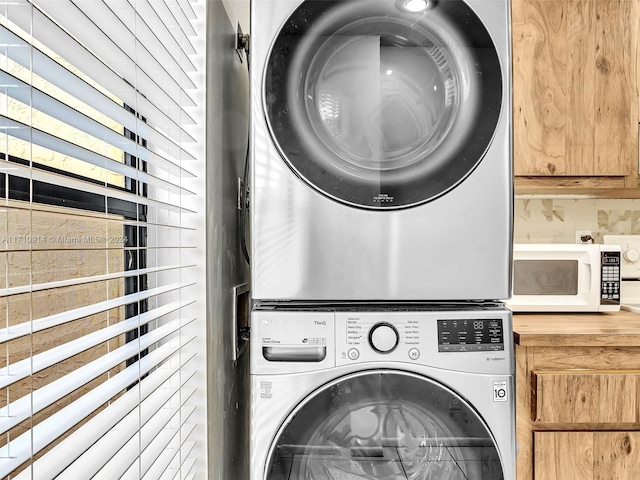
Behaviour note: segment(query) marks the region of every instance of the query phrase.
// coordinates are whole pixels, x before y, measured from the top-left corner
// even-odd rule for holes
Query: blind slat
[[[140,429],[141,436],[139,462],[135,462],[136,456],[132,457],[129,452],[119,451],[129,460],[133,460],[129,468],[120,475],[120,480],[140,480],[148,477],[149,471],[157,460],[163,463],[169,463],[173,456],[171,452],[166,451],[176,436],[181,433],[188,419],[195,412],[196,406],[183,406],[187,399],[181,399],[182,405],[180,410],[176,409],[165,408]],[[100,478],[109,479],[109,468],[107,464],[95,478],[99,480]],[[112,461],[122,463],[122,455],[115,455]],[[191,396],[195,391],[185,394],[181,394],[181,397]],[[174,426],[176,418],[180,425]]]
[[[187,440],[180,450],[180,455],[182,462],[178,467],[172,469],[174,473],[171,476],[171,472],[165,472],[160,476],[160,480],[167,480],[180,478],[184,480],[194,480],[196,473],[190,473],[196,465],[196,459],[189,456],[197,444],[194,440]]]
[[[158,196],[142,197],[136,194],[73,178],[37,169],[29,169],[28,167],[16,164],[11,164],[4,171],[12,175],[19,176],[23,178],[30,178],[35,181],[54,184],[63,184],[68,187],[94,194],[103,196],[108,199],[115,199],[146,206],[149,210],[148,215],[152,215],[156,212],[170,211],[177,214],[194,213],[198,213],[194,210],[168,202],[166,198],[155,198]]]
[[[36,284],[19,286],[0,289],[0,298],[8,296],[72,286],[82,285],[87,283],[100,282],[109,280],[129,278],[141,275],[146,275],[170,270],[174,270],[194,267],[194,265],[167,265],[131,270],[127,270],[106,274],[87,277],[76,277],[65,280]],[[20,250],[11,250],[13,252]]]
[[[143,9],[150,6],[145,2],[136,2],[135,6],[128,0],[103,0],[104,2],[127,28],[131,32],[135,32],[135,35],[147,52],[153,52],[154,59],[183,89],[188,90],[196,89],[196,86],[186,73],[196,71],[195,65],[191,61],[184,53],[173,37],[166,32],[166,28],[159,20],[151,8]],[[158,27],[158,32],[154,31],[152,25]],[[147,18],[144,13],[152,13]]]
[[[158,412],[165,407],[172,397],[181,391],[182,387],[178,389],[167,389],[163,392],[159,389],[160,394],[150,396],[140,401],[140,407],[134,409],[125,415],[118,423],[114,425],[99,438],[78,458],[79,461],[73,464],[56,478],[60,480],[75,480],[79,478],[91,478],[97,480],[102,474],[100,472],[111,464],[117,466],[110,469],[111,476],[106,478],[118,478],[132,463],[140,454],[140,429],[156,416]],[[113,460],[120,454],[118,461]],[[173,409],[166,408],[170,413]],[[116,474],[119,469],[120,475]]]
[[[178,22],[171,11],[163,0],[136,0],[136,2],[145,1],[151,6],[161,20],[167,27],[171,34],[178,43],[184,49],[186,53],[191,55],[196,53],[196,50],[190,39],[191,35],[187,35],[180,27]]]
[[[180,4],[175,0],[159,0],[164,2],[172,13],[174,17],[177,21],[180,28],[187,36],[195,36],[196,33],[184,10],[182,9]]]
[[[164,438],[159,435],[154,441],[155,445],[150,445],[145,452],[143,452],[140,471],[144,472],[142,478],[138,477],[132,477],[131,480],[159,480],[163,473],[168,467],[176,456],[180,452],[181,448],[194,431],[196,424],[187,422],[196,410],[195,406],[183,407],[184,415],[180,413],[182,425],[178,428],[171,430],[167,429],[171,434],[162,431]]]
[[[0,85],[5,88],[6,93],[12,98],[61,121],[66,124],[83,131],[119,149],[145,160],[149,158],[143,150],[139,152],[136,143],[101,123],[74,109],[57,99],[35,88],[31,89],[29,84],[4,71],[0,70]]]
[[[24,322],[17,325],[0,329],[0,344],[6,342],[37,332],[41,331],[92,315],[103,312],[128,304],[140,301],[151,297],[180,289],[190,285],[175,283],[174,284],[164,285],[152,289],[126,295],[109,300],[44,317],[28,322]]]
[[[183,67],[183,69],[189,72],[194,72],[197,70],[188,54],[195,52],[191,44],[188,53],[172,34],[170,30],[147,0],[135,0],[135,8],[138,12],[140,16],[154,33],[160,38],[176,62]],[[107,3],[111,4],[112,0],[107,0]],[[132,5],[132,0],[128,0],[129,4]]]
[[[133,114],[127,111],[120,105],[36,48],[30,45],[5,27],[0,26],[0,45],[12,46],[1,52],[9,58],[50,82],[54,85],[99,111],[103,112],[112,119],[144,138],[148,139],[167,153],[177,150],[182,150],[175,141],[158,132],[147,123],[141,121]],[[146,116],[155,119],[157,124],[164,130],[176,129],[181,141],[196,141],[155,105],[144,99],[138,99],[134,88],[78,43],[70,41],[68,35],[37,9],[32,9],[39,31],[47,31],[46,45],[66,58],[83,58],[83,71],[91,71],[93,77],[101,78],[100,84],[127,104],[136,106],[137,111]],[[31,28],[31,16],[26,14],[26,8],[13,8],[8,11],[8,18],[28,33]],[[184,151],[186,158],[195,158]],[[17,0],[25,4],[27,0]]]
[[[160,397],[159,401],[163,405],[172,396],[176,388],[181,388],[191,379],[192,375],[180,375],[178,371],[192,361],[195,355],[185,356],[175,368],[157,368],[164,357],[154,352],[145,357],[146,367],[138,373],[137,366],[132,366],[115,376],[108,389],[101,385],[90,395],[98,397],[102,390],[106,391],[96,399],[85,396],[73,404],[76,409],[92,408],[96,405],[102,405],[123,389],[132,384],[139,375],[149,373],[152,368],[156,368],[139,382],[139,388],[130,389],[78,429],[35,462],[34,468],[38,473],[37,479],[46,480],[65,477],[74,480],[83,476],[75,476],[74,470],[79,470],[81,474],[86,474],[88,469],[99,467],[91,461],[72,464],[93,447],[105,453],[105,444],[110,445],[104,438],[113,428],[121,424],[128,414],[144,403],[151,396]],[[29,478],[24,471],[16,480],[26,480]],[[169,384],[176,378],[178,386],[174,388]],[[57,476],[65,470],[63,477]]]
[[[6,367],[0,369],[0,388],[4,388],[27,377],[32,374],[43,370],[91,348],[99,345],[118,336],[147,324],[152,321],[186,306],[180,300],[119,322],[79,338],[17,362],[13,363]]]
[[[89,21],[93,23],[80,27],[94,32],[99,25],[104,38],[98,39],[101,43],[100,48],[93,44],[84,43],[108,64],[115,65],[126,76],[128,72],[135,73],[135,83],[131,81],[139,90],[145,91],[155,104],[171,105],[181,112],[183,106],[192,106],[196,104],[185,90],[196,88],[190,80],[186,85],[179,82],[183,70],[170,55],[162,55],[167,50],[160,42],[154,41],[149,42],[149,35],[154,36],[136,16],[134,8],[113,10],[103,0],[76,0],[71,3],[84,14],[84,19],[78,15],[78,20],[82,22]],[[39,2],[38,6],[46,11],[47,8],[66,8],[66,0],[45,0]],[[175,68],[180,71],[176,80],[170,71]],[[122,22],[128,16],[130,21]],[[61,5],[52,5],[57,1]],[[163,64],[158,60],[164,60]]]
[[[178,320],[159,327],[139,337],[137,341],[130,342],[104,355],[98,359],[84,365],[24,397],[19,398],[8,405],[0,409],[0,433],[4,433],[59,400],[139,353],[141,351],[162,340],[177,331],[190,321],[183,322]]]
[[[194,177],[193,173],[180,167],[166,159],[110,128],[36,88],[31,88],[27,83],[4,71],[0,70],[0,86],[5,88],[6,93],[12,98],[67,124],[96,138],[143,161],[152,162],[154,168],[167,172],[171,170],[178,172],[175,176],[182,177]]]
[[[55,15],[56,11],[65,11],[64,15],[55,16],[57,22],[66,30],[74,32],[74,37],[85,46],[90,56],[95,58],[91,52],[112,69],[120,74],[126,82],[137,90],[145,92],[145,97],[149,99],[149,105],[161,105],[164,118],[171,117],[177,118],[182,112],[187,115],[183,124],[192,124],[196,122],[188,116],[176,99],[163,90],[144,70],[144,60],[136,54],[136,58],[141,68],[137,68],[137,63],[123,51],[122,47],[129,43],[136,43],[135,38],[125,34],[124,38],[112,37],[104,30],[113,28],[120,22],[104,8],[105,4],[100,0],[40,0],[35,4],[49,15]],[[37,21],[41,18],[34,14],[33,31],[36,38],[44,33]],[[94,71],[84,68],[83,63],[88,55],[73,59],[78,67],[87,74]],[[140,99],[136,95],[135,102],[126,102],[144,115],[143,108],[139,105]],[[121,98],[121,90],[108,89]],[[183,130],[175,122],[170,121],[174,127]],[[183,105],[195,105],[191,99]],[[144,114],[148,119],[154,119]],[[101,16],[96,17],[98,11]],[[103,22],[102,16],[106,16]],[[116,42],[121,41],[122,45]]]
[[[136,436],[132,437],[118,452],[113,455],[100,471],[93,476],[91,480],[109,480],[116,478],[125,480],[130,479],[142,479],[147,467],[144,463],[135,461],[143,456],[146,446],[140,430]],[[157,457],[158,453],[162,451],[161,447],[165,447],[169,440],[173,437],[174,431],[168,429],[164,431],[162,429],[163,423],[166,419],[162,415],[156,414],[152,421],[152,428],[158,438],[157,450],[151,453]],[[171,416],[178,412],[167,409],[168,411],[166,416]],[[185,407],[185,413],[188,410],[194,411],[196,407]]]
[[[185,480],[192,477],[188,474],[194,466],[196,461],[195,458],[188,456],[195,446],[196,442],[192,440],[187,440],[176,453],[176,457],[179,455],[178,461],[184,459],[181,463],[177,461],[177,465],[169,465],[161,475],[157,478],[160,480],[171,480],[181,478]],[[145,478],[144,480],[149,480]]]
[[[52,84],[99,111],[118,123],[147,139],[151,134],[149,126],[137,120],[134,114],[127,111],[120,105],[43,53],[23,40],[4,26],[0,26],[0,45],[9,46],[3,49],[2,54],[8,58],[28,69],[32,69],[33,73],[43,78]],[[8,18],[27,29],[29,25],[24,25],[28,20],[12,15]],[[56,36],[52,33],[52,40]]]
[[[177,453],[180,457],[176,466],[172,465],[165,470],[159,478],[161,480],[172,480],[176,479],[185,480],[195,478],[195,473],[191,474],[191,470],[195,467],[196,460],[193,456],[189,456],[191,452],[197,444],[197,442],[193,440],[187,440],[181,447]]]
[[[183,194],[194,195],[194,192],[184,189],[179,177],[172,182],[159,178],[95,152],[45,132],[16,121],[0,114],[0,132],[43,147],[104,169],[147,184],[151,186],[163,187],[167,191],[178,191]]]
[[[185,16],[191,21],[197,19],[197,16],[192,6],[189,2],[179,2],[178,4],[183,11]],[[192,34],[196,36],[196,31],[192,29]],[[190,22],[189,25],[191,25]]]

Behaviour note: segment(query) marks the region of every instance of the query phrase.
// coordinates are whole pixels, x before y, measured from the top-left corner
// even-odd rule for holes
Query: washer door
[[[483,23],[465,2],[457,0],[431,0],[421,12],[411,12],[408,8],[422,0],[314,0],[303,2],[286,21],[272,47],[265,71],[264,107],[271,134],[281,154],[296,174],[322,193],[347,204],[376,209],[400,208],[419,204],[438,197],[458,185],[481,161],[493,137],[500,113],[503,92],[501,69],[495,46]]]
[[[296,409],[281,428],[270,452],[265,480],[503,480],[503,471],[496,446],[489,430],[477,413],[465,400],[441,384],[410,373],[376,370],[346,376],[319,389]]]

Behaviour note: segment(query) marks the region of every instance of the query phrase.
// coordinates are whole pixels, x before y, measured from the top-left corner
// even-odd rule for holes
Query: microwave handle
[[[594,292],[598,292],[598,296],[599,298],[600,280],[600,274],[594,275],[593,268],[600,268],[600,263],[599,252],[596,258],[591,257],[589,262],[580,264],[580,272],[583,276],[579,279],[578,292],[591,295]],[[597,263],[593,263],[597,260]]]
[[[587,287],[587,292],[591,292],[592,288],[592,274],[591,269],[592,267],[590,263],[585,265],[586,268],[584,269],[585,273],[585,283]]]

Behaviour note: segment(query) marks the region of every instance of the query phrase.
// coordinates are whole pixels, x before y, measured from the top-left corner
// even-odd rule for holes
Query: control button
[[[624,260],[628,263],[633,263],[637,262],[640,258],[640,253],[637,249],[631,248],[623,252],[623,256]]]
[[[348,351],[348,355],[349,359],[354,360],[358,359],[359,357],[359,352],[357,349],[353,348],[352,348]]]
[[[382,322],[374,325],[369,332],[369,343],[374,350],[380,353],[389,353],[395,349],[399,342],[399,336],[395,327],[391,323]]]
[[[418,349],[417,348],[413,348],[409,350],[408,355],[411,360],[416,360],[420,357],[420,353]]]

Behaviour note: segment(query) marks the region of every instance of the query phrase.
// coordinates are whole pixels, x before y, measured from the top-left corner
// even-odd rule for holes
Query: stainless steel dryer
[[[341,309],[301,312],[276,310],[254,312],[252,322],[251,369],[251,480],[515,480],[514,364],[510,312],[500,307],[488,306],[481,310],[434,309],[429,311],[350,311]]]
[[[496,299],[509,297],[512,202],[510,131],[511,105],[510,95],[509,0],[253,0],[252,5],[251,67],[252,157],[251,197],[253,298],[262,300],[431,300]]]

